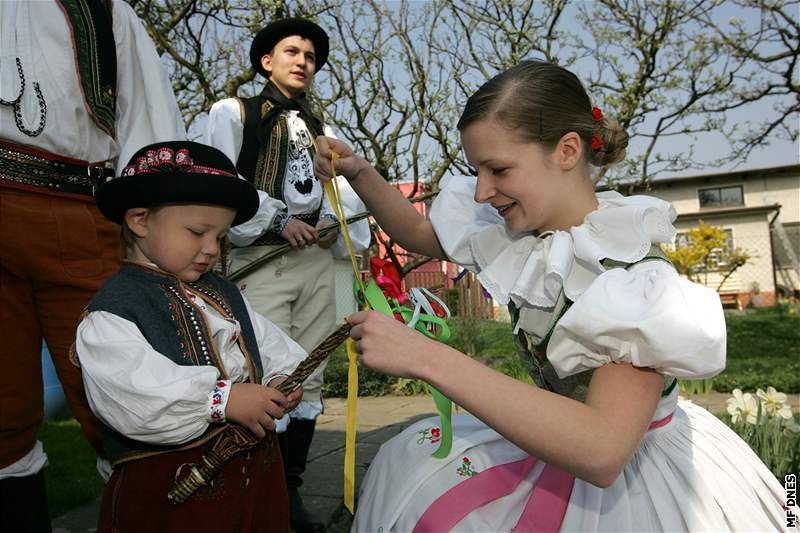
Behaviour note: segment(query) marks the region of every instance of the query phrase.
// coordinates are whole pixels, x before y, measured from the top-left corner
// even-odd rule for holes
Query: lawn
[[[88,444],[75,418],[61,421],[50,421],[45,423],[39,435],[49,459],[49,463],[45,471],[46,486],[51,517],[56,517],[71,509],[88,503],[96,498],[101,493],[104,484],[95,467],[96,461],[95,451]]]

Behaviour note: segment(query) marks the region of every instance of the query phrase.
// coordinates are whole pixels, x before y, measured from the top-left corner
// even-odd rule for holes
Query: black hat
[[[315,23],[303,18],[293,17],[273,21],[258,33],[251,44],[250,53],[251,64],[256,71],[268,79],[271,75],[261,66],[261,58],[270,52],[279,41],[287,36],[298,35],[314,42],[315,54],[315,73],[319,71],[326,63],[329,51],[329,39],[327,33]]]
[[[232,225],[241,224],[254,216],[259,206],[258,194],[253,185],[238,176],[235,166],[225,154],[215,148],[200,143],[185,141],[172,141],[152,144],[138,150],[118,177],[100,185],[96,195],[97,206],[104,216],[114,222],[121,224],[128,209],[136,207],[153,207],[170,203],[195,203],[225,206],[235,209],[237,213]]]

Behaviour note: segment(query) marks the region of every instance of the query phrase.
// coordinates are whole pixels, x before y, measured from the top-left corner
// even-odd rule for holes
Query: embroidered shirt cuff
[[[215,385],[211,393],[210,410],[210,421],[213,423],[222,423],[226,422],[225,411],[232,383],[230,380],[218,380]]]
[[[284,230],[287,225],[289,221],[289,216],[288,211],[285,207],[283,210],[279,210],[275,215],[268,229],[270,231],[274,233],[279,234]]]

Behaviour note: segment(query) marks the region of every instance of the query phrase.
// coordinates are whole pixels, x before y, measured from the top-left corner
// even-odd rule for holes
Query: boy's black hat
[[[119,177],[100,185],[96,195],[97,206],[104,216],[114,222],[121,224],[128,209],[136,207],[152,207],[172,203],[192,203],[218,205],[235,209],[237,213],[232,225],[241,224],[254,216],[259,206],[258,194],[253,185],[238,176],[235,166],[225,154],[213,147],[191,141],[172,141],[152,144],[142,148],[135,153]]]
[[[287,36],[298,35],[314,42],[315,54],[315,73],[320,71],[326,63],[329,52],[329,39],[327,34],[321,27],[307,19],[296,17],[274,20],[260,31],[253,40],[250,50],[250,58],[253,68],[267,79],[271,75],[261,66],[261,58],[270,52],[279,41]]]

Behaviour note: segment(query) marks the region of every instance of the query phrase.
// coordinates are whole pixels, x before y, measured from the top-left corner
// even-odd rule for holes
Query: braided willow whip
[[[176,472],[174,485],[167,495],[170,502],[176,505],[183,503],[199,488],[213,479],[225,465],[238,453],[251,449],[260,442],[247,428],[234,424],[225,424],[212,445],[211,450],[196,463],[181,466]],[[285,395],[298,389],[309,375],[349,336],[350,326],[347,322],[341,325],[310,353],[308,357],[301,362],[290,377],[275,388]],[[177,480],[184,466],[189,466],[189,473],[183,479]]]

